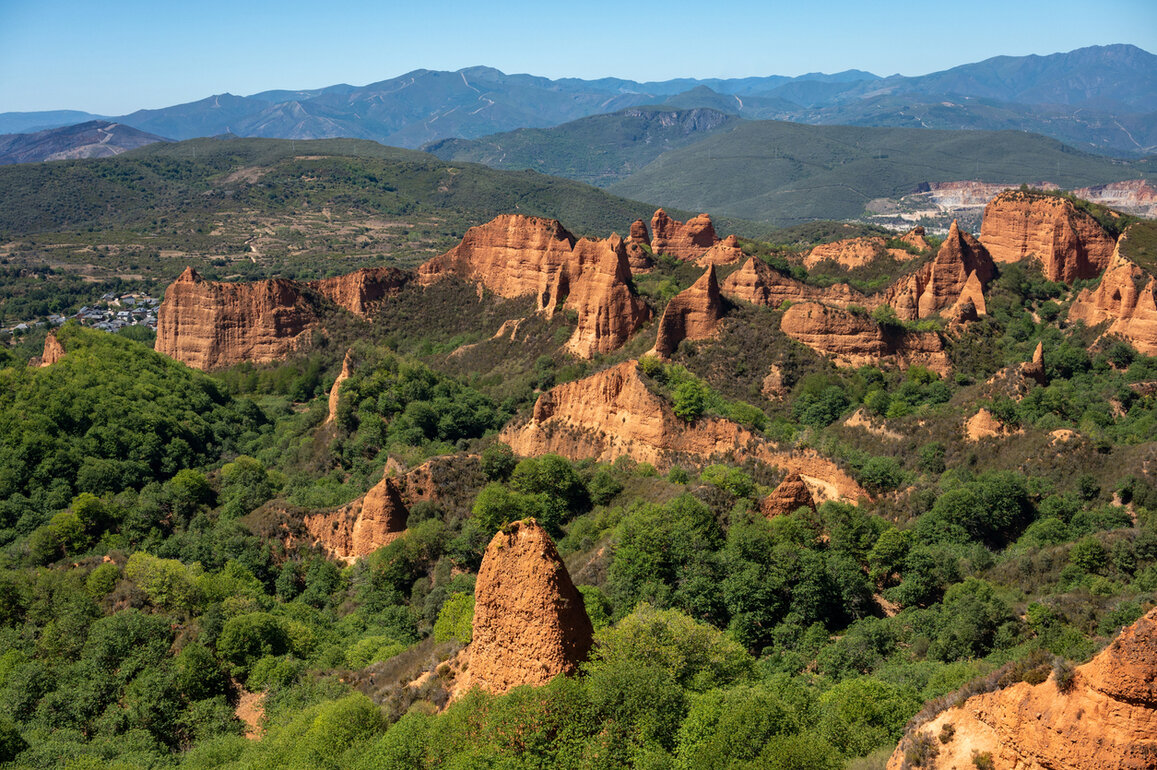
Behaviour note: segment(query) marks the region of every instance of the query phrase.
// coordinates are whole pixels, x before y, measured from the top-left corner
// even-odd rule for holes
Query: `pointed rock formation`
[[[562,308],[578,311],[578,327],[566,345],[569,351],[585,359],[620,347],[651,316],[648,306],[631,291],[631,274],[624,241],[616,236],[606,240],[575,239],[558,221],[518,215],[501,215],[486,225],[471,228],[458,246],[418,267],[419,282],[426,286],[450,274],[477,283],[502,297],[535,296],[538,310],[550,314]]]
[[[846,269],[852,269],[866,265],[878,258],[887,255],[886,242],[882,236],[868,236],[841,240],[815,246],[804,258],[804,266],[809,269],[825,261],[832,261]]]
[[[1065,768],[1071,770],[1152,770],[1157,756],[1157,608],[1122,631],[1114,641],[1088,663],[1077,667],[1067,687],[1060,687],[1055,675],[1037,685],[1021,682],[999,690],[978,694],[908,731],[887,764],[888,770],[904,769],[906,753],[918,734],[932,740],[939,752],[921,766],[926,770],[972,767],[973,754],[990,754],[994,770],[1026,770],[1040,768]],[[952,725],[952,740],[942,745],[937,739],[947,725]]]
[[[798,473],[790,473],[770,494],[760,501],[760,512],[768,519],[792,513],[801,507],[807,507],[814,511],[816,507],[811,493],[805,482]]]
[[[693,285],[670,300],[659,322],[654,353],[662,359],[668,358],[683,340],[696,340],[709,338],[714,334],[723,315],[723,303],[715,273],[714,265],[710,265],[705,272]]]
[[[710,247],[701,257],[696,260],[696,264],[703,268],[709,265],[726,265],[733,264],[741,260],[744,256],[737,237],[732,234]]]
[[[962,231],[954,219],[947,236],[934,259],[912,275],[902,278],[885,292],[883,300],[894,309],[901,320],[909,321],[944,313],[950,317],[960,317],[962,309],[953,307],[966,300],[970,301],[977,315],[986,313],[983,289],[995,274],[995,265],[982,244],[969,234]]]
[[[996,262],[1015,262],[1030,256],[1040,260],[1044,274],[1050,280],[1071,283],[1075,280],[1096,277],[1108,266],[1114,247],[1114,239],[1089,215],[1076,209],[1070,200],[1057,196],[1014,190],[1001,192],[985,207],[980,238]]]
[[[1045,370],[1043,347],[1043,341],[1040,341],[1035,349],[1031,361],[1020,366],[1020,374],[1026,380],[1031,380],[1042,386],[1047,385],[1047,380]]]
[[[629,235],[625,242],[625,246],[629,263],[632,273],[646,272],[652,269],[654,265],[653,257],[650,251],[650,235],[646,224],[641,218],[631,224]]]
[[[40,367],[47,367],[61,360],[65,355],[65,350],[63,346],[59,341],[54,332],[49,332],[45,339],[42,355],[40,356],[39,361],[36,365]]]
[[[1128,230],[1122,237],[1097,287],[1082,290],[1073,302],[1068,314],[1069,322],[1082,321],[1091,327],[1109,321],[1107,333],[1120,335],[1126,339],[1140,352],[1146,355],[1157,355],[1157,279],[1121,254],[1121,246],[1129,237]]]
[[[837,364],[843,366],[858,366],[890,362],[905,368],[914,365],[924,366],[942,375],[947,375],[951,370],[943,339],[938,333],[884,329],[869,316],[813,302],[792,304],[783,314],[780,327],[784,333],[822,354],[832,356]]]
[[[841,305],[867,303],[866,297],[842,282],[825,289],[808,285],[782,273],[756,257],[750,257],[740,270],[733,271],[721,284],[721,292],[728,297],[765,307],[778,308],[783,302],[820,301]]]
[[[692,218],[685,223],[673,219],[662,209],[658,209],[653,216],[651,224],[652,236],[651,247],[654,254],[666,254],[682,260],[693,260],[703,256],[718,240],[710,216],[704,213]]]
[[[593,642],[593,629],[585,608],[582,596],[575,587],[549,535],[533,518],[509,524],[496,534],[486,549],[475,585],[475,604],[468,667],[460,688],[463,692],[475,686],[494,694],[503,694],[521,685],[542,686],[559,674],[572,674],[587,657]]]
[[[336,418],[340,395],[340,386],[352,373],[352,362],[351,360],[352,350],[347,350],[343,360],[342,368],[334,382],[328,396],[328,413],[327,418],[324,424],[331,424]]]
[[[320,545],[331,557],[350,563],[388,544],[402,535],[406,528],[408,512],[392,479],[385,477],[362,497],[334,511],[307,515],[304,520],[305,528],[313,538],[316,545]]]
[[[363,269],[349,275],[303,283],[280,278],[248,283],[226,283],[206,281],[190,266],[167,289],[158,313],[156,350],[197,369],[210,370],[223,368],[242,362],[267,363],[283,358],[307,342],[322,316],[326,299],[358,315],[366,315],[373,304],[398,290],[404,284],[405,274],[393,268]]]
[[[583,379],[560,385],[539,396],[530,422],[508,425],[499,437],[518,454],[529,457],[554,452],[572,460],[590,459],[608,463],[624,455],[664,470],[682,458],[700,462],[717,459],[740,461],[750,458],[813,478],[827,498],[854,501],[867,493],[831,461],[816,454],[779,452],[774,446],[733,421],[720,418],[702,417],[690,424],[678,417],[664,400],[650,391],[639,373],[636,361],[631,360]]]

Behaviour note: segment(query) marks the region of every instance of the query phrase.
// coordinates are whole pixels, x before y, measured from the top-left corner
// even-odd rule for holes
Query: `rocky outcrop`
[[[831,261],[846,269],[852,269],[863,266],[888,253],[885,246],[886,242],[884,238],[877,236],[862,237],[845,239],[815,246],[804,258],[804,266],[809,269],[825,261]]]
[[[693,285],[670,300],[659,322],[654,353],[661,358],[668,358],[683,340],[696,340],[709,338],[714,334],[723,315],[723,303],[715,273],[714,265],[710,265],[705,272]]]
[[[331,557],[350,563],[388,544],[402,535],[406,527],[408,512],[392,479],[386,477],[355,501],[333,511],[304,516],[304,527],[316,544],[324,549]]]
[[[633,359],[581,380],[560,385],[539,396],[530,421],[506,427],[499,438],[525,457],[554,452],[572,460],[590,459],[608,463],[624,455],[665,470],[678,460],[705,462],[714,459],[740,462],[751,458],[807,477],[826,499],[844,498],[853,502],[867,493],[833,462],[813,453],[783,452],[737,423],[722,418],[702,417],[690,424],[675,415],[669,404],[648,389]]]
[[[719,240],[715,232],[710,216],[706,214],[700,214],[684,223],[673,219],[662,209],[658,209],[653,216],[651,224],[652,236],[651,247],[654,254],[666,254],[682,260],[692,260],[700,258]]]
[[[65,355],[65,349],[56,336],[54,332],[49,332],[45,339],[42,355],[34,362],[36,366],[45,367],[52,365],[62,359]]]
[[[324,424],[329,424],[335,421],[339,404],[341,384],[352,375],[352,350],[348,350],[343,359],[342,368],[335,380],[330,390],[328,397],[328,414]]]
[[[983,289],[995,274],[995,265],[982,244],[969,234],[960,229],[957,222],[953,221],[948,234],[938,251],[936,257],[914,273],[899,280],[884,293],[883,302],[893,308],[901,320],[910,321],[941,314],[956,318],[966,315],[965,304],[971,303],[975,315],[983,315],[986,311]]]
[[[931,244],[927,241],[926,236],[925,228],[921,226],[917,226],[900,236],[899,240],[918,251],[923,252],[931,249]]]
[[[1030,380],[1042,386],[1047,385],[1047,379],[1045,369],[1043,346],[1043,341],[1040,341],[1035,349],[1031,361],[1021,365],[1020,370],[1020,375],[1026,380]]]
[[[767,518],[790,514],[802,507],[809,508],[814,511],[816,507],[810,490],[799,473],[790,473],[771,493],[760,501],[760,512]]]
[[[1073,190],[1073,194],[1079,198],[1148,218],[1157,218],[1157,189],[1146,180],[1136,179],[1105,184]]]
[[[475,585],[475,602],[468,667],[459,687],[461,692],[477,687],[494,694],[503,694],[521,685],[544,685],[559,674],[572,674],[587,657],[593,642],[593,629],[585,608],[582,596],[575,587],[548,533],[533,518],[509,524],[496,534],[486,549]]]
[[[501,215],[486,225],[471,228],[458,246],[418,267],[419,282],[426,286],[450,274],[476,283],[506,298],[534,295],[538,310],[549,315],[563,308],[577,311],[578,326],[565,347],[576,356],[586,358],[618,348],[651,316],[647,305],[631,291],[631,274],[624,241],[616,236],[606,240],[577,239],[557,221],[518,215]]]
[[[368,317],[376,304],[400,291],[407,280],[407,274],[395,268],[363,268],[348,274],[310,282],[306,284],[336,304],[362,317]]]
[[[826,289],[810,286],[782,273],[758,258],[752,257],[739,269],[733,272],[721,283],[721,292],[728,297],[765,307],[778,308],[783,302],[820,301],[841,305],[866,303],[865,297],[845,284],[836,284]]]
[[[632,273],[646,272],[652,269],[654,265],[653,257],[650,251],[650,235],[646,224],[641,218],[631,224],[628,237],[625,242],[625,246],[628,260]]]
[[[205,281],[190,266],[167,289],[158,313],[156,350],[197,369],[210,370],[224,368],[241,362],[268,363],[285,357],[306,343],[324,315],[326,300],[364,317],[369,314],[373,305],[399,290],[406,280],[404,273],[393,268],[362,269],[348,275],[305,283],[283,279],[273,279],[248,283],[226,283]]]
[[[204,281],[192,268],[188,268],[167,289],[158,313],[156,350],[194,368],[205,370],[221,369],[240,362],[267,363],[283,358],[308,341],[312,330],[320,320],[321,303],[318,295],[289,280],[274,279],[242,284]]]
[[[1082,321],[1091,326],[1109,322],[1107,333],[1120,335],[1129,341],[1138,351],[1147,355],[1157,355],[1157,279],[1121,254],[1119,245],[1097,286],[1081,291],[1071,305],[1068,315],[1069,322]],[[1127,231],[1122,237],[1122,243],[1129,237]]]
[[[858,313],[814,302],[792,304],[783,314],[780,327],[784,333],[820,353],[832,357],[839,366],[859,366],[889,362],[905,368],[914,365],[924,366],[942,375],[949,374],[950,365],[942,337],[937,332],[912,332],[901,329],[883,328],[866,313]]]
[[[1070,201],[1058,196],[1011,190],[999,194],[985,207],[980,238],[995,261],[1005,263],[1032,257],[1040,261],[1045,275],[1049,280],[1070,283],[1075,280],[1097,277],[1108,265],[1114,249],[1114,239],[1089,215],[1076,209]]]
[[[1076,668],[1066,688],[1059,685],[1055,674],[1037,686],[1022,682],[999,690],[978,694],[909,731],[887,764],[888,770],[906,769],[905,755],[919,735],[938,748],[937,755],[921,764],[927,770],[972,767],[973,754],[989,754],[995,770],[1029,770],[1052,768],[1079,770],[1151,770],[1157,763],[1157,612],[1152,610],[1128,628],[1090,662]],[[948,724],[952,726],[951,740],[942,744],[938,739]]]
[[[737,237],[732,234],[710,247],[701,257],[696,260],[696,264],[703,268],[709,265],[726,265],[733,264],[741,260],[744,256]]]

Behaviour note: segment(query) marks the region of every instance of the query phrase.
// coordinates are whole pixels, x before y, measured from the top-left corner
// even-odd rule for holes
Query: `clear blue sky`
[[[191,101],[216,93],[248,94],[272,88],[312,88],[344,82],[360,86],[419,68],[450,70],[480,64],[555,78],[615,76],[643,80],[683,77],[734,77],[864,69],[880,74],[923,74],[997,55],[1047,54],[1096,44],[1131,43],[1157,53],[1157,4],[1152,0],[975,0],[968,2],[779,1],[630,3],[623,0],[555,3],[514,0],[499,4],[446,0],[354,2],[207,0],[0,0],[0,112],[71,108],[111,115]]]

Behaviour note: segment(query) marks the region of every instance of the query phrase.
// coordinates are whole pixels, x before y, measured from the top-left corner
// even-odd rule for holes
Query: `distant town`
[[[51,327],[63,325],[66,321],[73,319],[86,326],[114,333],[127,326],[144,326],[155,331],[157,324],[157,310],[162,300],[140,293],[129,293],[120,295],[110,292],[103,295],[92,305],[83,306],[74,315],[50,314],[46,320],[34,320],[22,322],[8,328],[0,329],[0,334],[21,335],[46,324]]]

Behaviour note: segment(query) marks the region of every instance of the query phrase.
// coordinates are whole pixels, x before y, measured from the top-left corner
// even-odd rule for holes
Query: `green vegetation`
[[[1122,162],[1081,152],[1043,136],[1013,131],[932,131],[916,128],[883,128],[833,125],[815,126],[774,121],[749,121],[685,147],[661,154],[644,169],[607,188],[616,194],[783,226],[811,220],[860,217],[869,201],[881,197],[900,198],[922,183],[966,179],[1006,183],[1047,178],[1068,189],[1122,179]],[[1147,167],[1139,163],[1133,176],[1147,176]]]
[[[953,370],[947,377],[918,366],[840,368],[778,332],[780,310],[731,305],[716,337],[682,344],[667,362],[642,354],[655,339],[644,332],[612,355],[578,363],[560,350],[575,321],[536,316],[527,301],[499,299],[456,280],[406,288],[369,321],[336,313],[307,349],[281,362],[202,375],[156,354],[144,340],[67,325],[58,331],[66,356],[46,369],[24,366],[32,334],[0,362],[0,760],[19,766],[280,767],[721,767],[826,768],[875,765],[896,746],[908,721],[973,692],[1054,677],[1059,687],[1072,686],[1074,668],[1151,607],[1157,586],[1157,482],[1147,464],[1157,423],[1157,359],[1066,320],[1072,290],[1023,265],[1004,265],[987,291],[988,316],[964,329],[943,327]],[[660,469],[624,456],[608,464],[550,454],[519,458],[494,435],[510,420],[526,418],[540,391],[638,355],[645,383],[691,427],[711,416],[736,420],[784,452],[817,453],[834,461],[872,496],[764,518],[760,504],[786,474],[761,463],[679,457]],[[460,648],[472,639],[475,578],[493,532],[531,515],[550,531],[596,629],[597,645],[578,675],[498,697],[473,691],[449,703]],[[351,564],[331,559],[306,528],[304,519],[364,495],[386,473],[410,503],[406,533]],[[655,309],[702,273],[685,263],[662,262],[635,284]],[[773,244],[744,241],[747,251],[800,278],[820,280],[791,265],[791,234]],[[1003,437],[967,441],[960,426],[982,406],[1010,430]],[[61,297],[27,287],[9,295],[48,304],[84,301],[85,289],[71,280]],[[945,733],[905,745],[911,762],[924,761],[960,737]],[[247,741],[237,708],[263,697],[262,739]],[[1043,343],[1047,385],[1018,380],[1015,370]],[[347,350],[354,366],[328,423],[328,393]],[[522,318],[518,342],[492,336],[508,318]],[[895,316],[879,311],[875,321],[899,329]]]

